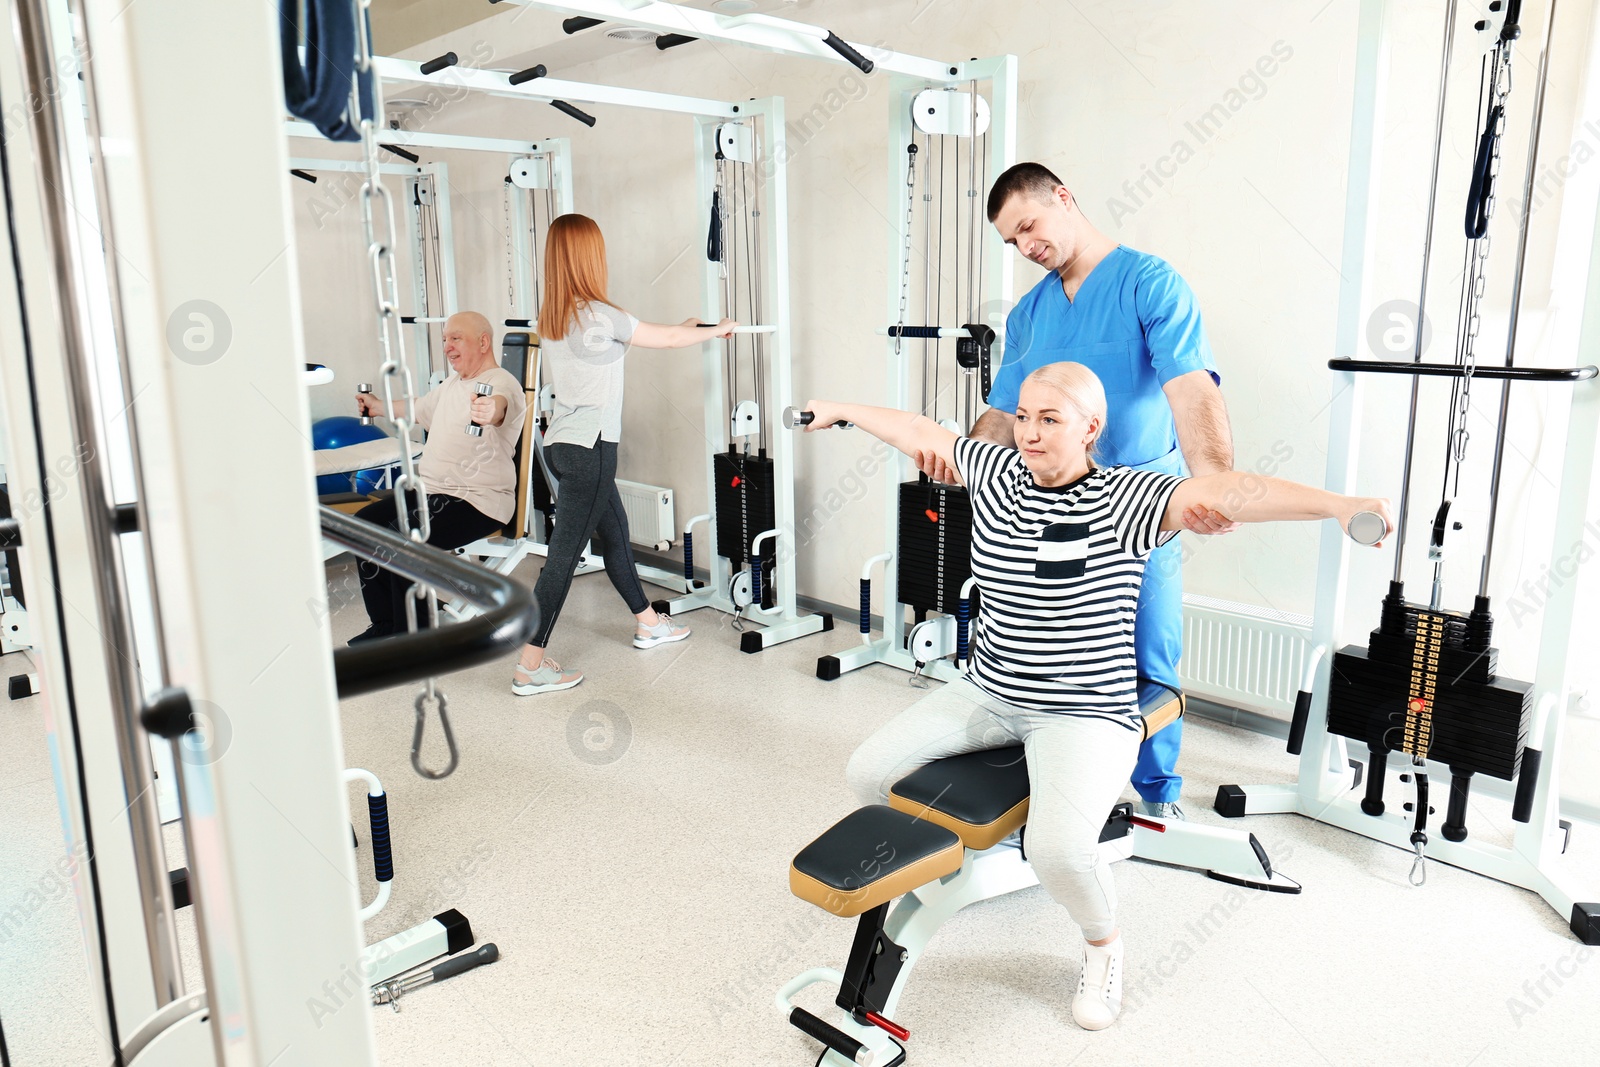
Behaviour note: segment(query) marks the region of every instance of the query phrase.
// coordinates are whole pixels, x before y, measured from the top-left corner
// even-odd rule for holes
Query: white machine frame
[[[911,104],[920,92],[930,89],[968,90],[974,81],[989,85],[989,173],[996,177],[1015,162],[1018,59],[1009,55],[938,67],[936,76],[898,74],[890,80],[890,121],[888,137],[888,219],[892,228],[888,249],[887,323],[894,323],[900,312],[902,269],[913,234],[907,231],[906,146],[915,135]],[[877,662],[945,682],[959,678],[963,667],[951,658],[957,653],[956,620],[951,616],[937,617],[914,627],[906,621],[907,606],[899,602],[897,564],[901,483],[917,474],[909,459],[896,453],[890,460],[885,477],[885,551],[865,561],[860,578],[866,583],[877,564],[882,563],[881,595],[883,628],[876,640],[863,629],[860,644],[821,659],[817,676],[830,679]],[[1013,256],[993,228],[986,223],[981,228],[984,288],[978,299],[982,308],[1009,307],[1013,290]],[[889,367],[886,406],[899,410],[911,410],[910,351],[890,337],[885,344]],[[991,354],[997,371],[1004,358],[1004,316],[989,324],[997,334]],[[925,323],[945,328],[945,323]]]
[[[1571,632],[1578,582],[1557,583],[1544,606],[1533,694],[1535,713],[1528,744],[1544,753],[1530,822],[1517,824],[1509,849],[1472,837],[1457,843],[1439,836],[1428,842],[1427,857],[1533,891],[1577,929],[1574,904],[1600,901],[1598,887],[1581,888],[1560,860],[1567,841],[1559,810],[1561,745],[1570,686]],[[1225,787],[1243,790],[1243,815],[1295,813],[1411,852],[1412,817],[1395,809],[1379,816],[1365,815],[1352,791],[1357,781],[1349,743],[1326,729],[1332,657],[1347,629],[1345,618],[1350,542],[1336,529],[1326,528],[1321,534],[1313,631],[1315,684],[1296,780],[1290,784]],[[1367,270],[1376,255],[1372,198],[1381,174],[1377,137],[1383,126],[1383,82],[1387,53],[1390,4],[1385,0],[1361,2],[1335,354],[1342,357],[1360,350],[1364,317],[1370,312]],[[1600,379],[1540,388],[1572,389],[1557,509],[1549,531],[1552,546],[1582,543],[1600,419]],[[1356,492],[1364,375],[1334,372],[1325,486],[1336,493]],[[1578,363],[1600,363],[1600,219],[1598,215],[1583,310]],[[1432,765],[1429,772],[1448,782],[1448,768]]]

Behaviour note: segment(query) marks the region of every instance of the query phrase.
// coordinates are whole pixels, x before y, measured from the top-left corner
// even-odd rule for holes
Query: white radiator
[[[1187,693],[1219,704],[1287,717],[1291,713],[1312,645],[1310,617],[1198,595],[1184,595],[1183,650],[1179,677]]]
[[[630,539],[634,543],[664,552],[671,546],[677,535],[674,507],[674,498],[672,489],[617,479],[616,483],[628,522]]]

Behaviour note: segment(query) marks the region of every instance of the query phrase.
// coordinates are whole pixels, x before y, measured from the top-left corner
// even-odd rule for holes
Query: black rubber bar
[[[1464,368],[1457,365],[1432,364],[1423,362],[1397,362],[1348,359],[1333,359],[1328,362],[1329,369],[1353,372],[1398,374],[1420,376],[1464,377]],[[1544,382],[1575,382],[1594,379],[1600,372],[1594,365],[1573,368],[1475,367],[1472,377],[1500,380]]]
[[[458,58],[456,53],[452,51],[421,64],[420,70],[423,75],[431,75],[458,63]]]
[[[867,1046],[801,1007],[794,1007],[788,1019],[796,1028],[822,1043],[852,1062],[856,1061],[858,1055]]]
[[[532,320],[526,319],[504,319],[504,325],[509,328],[532,328]]]
[[[508,80],[511,85],[517,85],[546,76],[548,70],[542,63],[514,73],[509,76]]]
[[[290,169],[291,175],[309,183],[314,184],[318,183],[318,178],[314,175],[302,169]]]
[[[597,118],[562,100],[552,100],[549,105],[590,127],[595,126]]]
[[[939,339],[942,328],[935,326],[901,326],[897,325],[888,327],[888,336],[893,337],[930,339]]]
[[[824,43],[863,72],[870,74],[874,69],[874,64],[842,39],[830,31],[824,39]]]
[[[395,574],[436,589],[443,599],[460,598],[484,613],[468,620],[424,631],[383,638],[333,651],[338,695],[343,698],[379,690],[480,665],[510,655],[532,636],[537,626],[538,610],[530,588],[441,550],[409,540],[394,532],[324,506],[319,507],[322,536],[340,547]]]
[[[570,17],[562,21],[562,31],[569,35],[603,24],[604,20],[590,17]]]
[[[696,41],[698,38],[691,36],[679,34],[666,34],[656,38],[655,47],[662,51]]]
[[[413,163],[419,163],[421,158],[417,155],[393,145],[387,144],[382,144],[379,146],[391,153],[401,157]]]
[[[408,316],[402,315],[401,320],[402,324],[416,324],[416,316]]]
[[[1290,726],[1287,743],[1287,752],[1292,755],[1300,755],[1303,747],[1304,737],[1308,721],[1312,697],[1312,693],[1308,691],[1300,691],[1297,695]]]
[[[1536,789],[1542,765],[1542,751],[1531,747],[1524,747],[1515,793],[1512,817],[1518,823],[1528,823],[1531,819]]]

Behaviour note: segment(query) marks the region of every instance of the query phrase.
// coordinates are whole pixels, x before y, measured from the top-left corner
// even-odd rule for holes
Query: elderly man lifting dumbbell
[[[429,545],[452,550],[495,532],[512,518],[515,508],[516,470],[513,458],[527,408],[522,384],[497,364],[492,326],[482,314],[462,311],[448,318],[443,332],[444,350],[453,374],[413,403],[412,420],[428,433],[417,470],[428,492]],[[405,599],[410,582],[364,561],[358,569],[370,626],[351,644],[407,630]],[[356,517],[398,530],[396,498],[375,502],[358,512]],[[366,391],[355,395],[362,416],[395,415],[383,410],[383,402]],[[420,522],[415,499],[407,500],[413,528]],[[428,624],[419,610],[419,627]]]

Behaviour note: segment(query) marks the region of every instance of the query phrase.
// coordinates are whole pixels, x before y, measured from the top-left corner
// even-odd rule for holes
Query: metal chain
[[[1470,435],[1467,425],[1472,381],[1476,360],[1475,347],[1481,324],[1480,304],[1485,291],[1488,263],[1492,241],[1486,223],[1492,219],[1496,202],[1497,179],[1500,167],[1502,139],[1505,127],[1505,102],[1512,88],[1510,43],[1503,43],[1497,47],[1492,69],[1491,105],[1488,113],[1496,115],[1496,124],[1491,136],[1489,162],[1489,193],[1484,210],[1486,226],[1484,236],[1472,242],[1472,262],[1469,270],[1467,303],[1461,348],[1463,372],[1454,420],[1457,424],[1452,438],[1452,454],[1458,468],[1464,462]]]
[[[351,114],[358,117],[366,175],[360,194],[364,232],[372,278],[382,362],[379,373],[385,406],[395,424],[401,446],[401,474],[396,483],[396,521],[400,532],[414,542],[426,543],[431,533],[427,492],[412,455],[412,405],[415,395],[413,374],[405,356],[404,334],[401,327],[393,252],[395,232],[393,196],[382,182],[377,131],[381,121],[382,97],[374,84],[371,114],[362,114],[360,86],[366,81],[376,82],[368,27],[371,0],[352,0],[356,7],[358,48],[355,76],[352,80]],[[430,677],[415,702],[417,720],[411,757],[413,768],[425,778],[440,779],[453,772],[459,760],[443,694]],[[437,772],[422,765],[419,747],[429,699],[437,702],[441,727],[451,756],[445,767]],[[415,597],[421,587],[413,585],[406,598],[407,632],[417,632]],[[438,626],[438,604],[434,589],[425,587],[429,624]],[[417,506],[417,525],[412,525],[406,492],[410,489]],[[383,231],[379,232],[374,200],[382,200]],[[394,403],[397,383],[402,405]]]
[[[508,178],[503,184],[503,208],[504,232],[506,236],[506,258],[508,306],[514,313],[517,309],[517,303],[514,284],[514,261],[516,237],[512,230],[511,213],[510,209],[513,183]]]
[[[906,320],[910,280],[910,265],[912,254],[912,232],[915,198],[915,184],[917,147],[914,142],[908,146],[908,164],[906,182],[906,213],[903,262],[900,290],[898,325],[903,328],[906,324]],[[901,353],[904,339],[902,334],[895,337],[895,352],[897,356]]]

